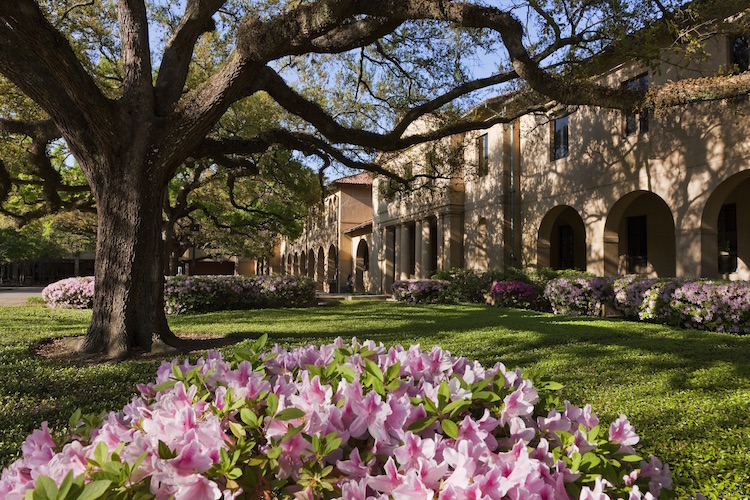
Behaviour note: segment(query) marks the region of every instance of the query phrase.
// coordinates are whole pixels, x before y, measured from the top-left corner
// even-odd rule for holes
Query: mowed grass
[[[671,464],[678,498],[701,492],[709,498],[749,498],[750,490],[750,337],[682,330],[661,326],[605,319],[567,317],[473,305],[412,306],[381,302],[351,302],[311,309],[226,312],[170,318],[174,332],[219,333],[242,343],[268,332],[270,342],[290,346],[329,342],[336,337],[370,339],[389,345],[419,343],[427,349],[435,344],[489,366],[500,360],[509,368],[521,367],[524,372],[544,374],[564,384],[563,397],[579,405],[590,403],[603,421],[609,422],[626,413],[640,435],[644,448]],[[86,411],[118,410],[134,396],[136,383],[152,380],[159,361],[93,365],[69,365],[36,358],[34,348],[46,338],[83,334],[91,313],[83,311],[49,310],[39,306],[0,307],[0,464],[7,465],[16,457],[25,436],[47,419],[52,427],[61,428],[77,406]]]

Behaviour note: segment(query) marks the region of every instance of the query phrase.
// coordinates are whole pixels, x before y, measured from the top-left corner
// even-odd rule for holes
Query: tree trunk
[[[109,357],[119,359],[128,356],[133,349],[160,351],[176,345],[178,340],[169,329],[164,309],[164,256],[161,231],[163,199],[166,194],[166,185],[148,174],[154,170],[121,163],[108,169],[107,175],[101,177],[105,185],[96,188],[98,219],[95,271],[95,292],[92,321],[81,349],[83,353],[106,353]],[[128,162],[127,157],[120,162]]]

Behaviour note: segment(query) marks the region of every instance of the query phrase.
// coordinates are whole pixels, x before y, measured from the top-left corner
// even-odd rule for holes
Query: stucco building
[[[440,141],[459,158],[451,179],[426,177],[413,183],[424,188],[395,193],[388,179],[378,178],[358,191],[357,210],[342,210],[346,181],[336,184],[336,217],[346,217],[346,224],[309,227],[302,240],[281,249],[287,260],[286,272],[314,275],[324,289],[332,279],[329,269],[337,268],[340,276],[352,275],[355,291],[388,292],[394,279],[429,277],[435,269],[462,267],[480,270],[518,267],[576,268],[607,276],[635,273],[662,276],[750,279],[750,102],[746,96],[737,99],[686,105],[654,113],[628,115],[619,111],[587,106],[572,108],[549,103],[548,112],[525,115],[515,122]],[[750,61],[749,38],[720,36],[707,43],[708,59],[686,65],[671,53],[657,71],[625,62],[600,76],[605,84],[645,87],[687,77],[707,76],[730,67],[747,72]],[[434,159],[429,144],[416,147],[383,161],[406,176],[430,173]],[[474,112],[491,117],[509,96],[483,102]],[[367,190],[372,194],[367,214]]]

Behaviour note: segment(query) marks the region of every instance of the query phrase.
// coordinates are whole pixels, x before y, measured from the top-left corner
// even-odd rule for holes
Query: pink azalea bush
[[[679,325],[688,328],[722,332],[746,334],[750,333],[750,282],[744,281],[729,282],[725,281],[702,280],[683,283],[676,287],[672,295],[671,306],[678,316]]]
[[[84,309],[93,307],[94,287],[94,277],[76,277],[64,279],[51,284],[45,287],[42,291],[42,297],[48,306],[54,308],[65,308]]]
[[[306,307],[315,304],[315,282],[307,277],[286,275],[284,276],[177,276],[167,277],[164,294],[166,311],[170,314],[196,312],[205,312],[221,310],[246,309],[274,307]]]
[[[166,312],[170,314],[273,307],[306,307],[315,304],[315,284],[309,277],[290,276],[169,276],[165,278],[164,300]],[[82,277],[65,279],[48,285],[41,293],[48,307],[83,308],[91,308],[93,304],[94,290],[94,277]]]
[[[398,300],[414,304],[419,303],[440,303],[448,301],[445,293],[451,283],[445,280],[429,279],[411,279],[409,280],[401,280],[395,281],[392,285],[392,290],[394,298]]]
[[[603,306],[610,303],[612,299],[612,280],[608,278],[590,277],[561,277],[550,280],[545,287],[544,296],[550,303],[552,310],[555,314],[580,315],[594,316],[600,314]]]
[[[614,280],[612,284],[613,288],[613,308],[627,318],[634,319],[639,319],[640,313],[644,299],[644,293],[657,283],[658,279],[637,275],[629,275]]]
[[[340,339],[329,345],[263,351],[264,337],[248,349],[237,349],[230,359],[213,352],[195,362],[163,362],[155,382],[139,386],[140,395],[121,411],[108,414],[100,421],[73,416],[70,434],[54,439],[45,423],[25,440],[22,457],[4,470],[0,479],[0,497],[11,500],[24,498],[33,487],[33,498],[86,498],[230,499],[249,494],[252,498],[433,499],[636,499],[669,496],[672,483],[669,467],[653,456],[645,460],[636,453],[639,436],[624,415],[608,426],[601,423],[589,405],[582,408],[557,400],[554,393],[562,387],[551,382],[533,382],[499,363],[489,369],[436,347],[427,352],[418,346],[385,348],[370,341],[345,343]]]
[[[537,291],[534,285],[518,280],[504,280],[502,281],[494,281],[490,289],[490,293],[492,306],[522,308],[526,309],[531,308],[537,303]]]

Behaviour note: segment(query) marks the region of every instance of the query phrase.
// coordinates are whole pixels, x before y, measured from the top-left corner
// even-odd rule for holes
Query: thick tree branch
[[[0,66],[5,74],[23,91],[35,99],[58,124],[84,117],[91,136],[102,138],[103,142],[112,141],[117,134],[117,126],[112,127],[111,118],[117,115],[114,104],[105,98],[90,75],[84,69],[68,41],[46,18],[34,0],[18,0],[13,2],[0,2]],[[85,128],[76,123],[78,129]]]
[[[180,97],[186,80],[195,44],[200,36],[204,33],[216,29],[210,17],[224,4],[226,0],[192,0],[187,3],[185,12],[180,22],[165,48],[156,82],[157,116],[166,116]]]
[[[145,113],[153,113],[153,105],[154,99],[152,81],[152,70],[150,52],[148,23],[145,4],[144,0],[118,0],[118,21],[122,47],[123,83],[124,90],[123,99],[136,107],[139,113],[144,113],[144,118],[150,115]]]

